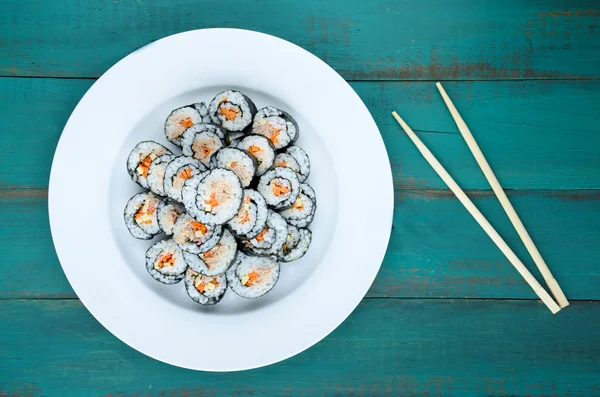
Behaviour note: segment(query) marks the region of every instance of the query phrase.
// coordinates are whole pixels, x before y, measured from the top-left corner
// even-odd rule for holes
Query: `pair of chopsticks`
[[[555,299],[551,297],[524,265],[492,226],[429,150],[400,116],[395,111],[391,113],[427,161],[488,235],[552,313],[556,313],[562,308],[566,307],[569,303],[532,240],[501,186],[466,124],[460,115],[439,81],[436,85],[459,130],[510,220],[541,273]]]

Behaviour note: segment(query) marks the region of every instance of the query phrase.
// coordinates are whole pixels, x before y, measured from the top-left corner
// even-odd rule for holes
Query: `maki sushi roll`
[[[277,209],[282,209],[289,208],[296,200],[300,192],[300,183],[296,173],[289,168],[283,167],[276,167],[263,174],[259,179],[257,188],[258,192],[262,194],[265,199],[267,204]]]
[[[280,268],[278,263],[273,257],[260,257],[249,255],[239,252],[235,261],[231,268],[226,273],[228,282],[232,290],[238,295],[244,298],[249,299],[257,298],[264,295],[274,287],[279,278]]]
[[[181,140],[185,130],[196,124],[203,122],[203,118],[198,109],[202,109],[202,104],[197,104],[200,106],[193,105],[189,105],[178,108],[172,111],[167,118],[164,125],[164,132],[166,137],[169,141],[177,146],[181,147]]]
[[[158,221],[157,214],[157,210],[161,200],[160,198],[149,192],[135,194],[127,203],[124,212],[124,219],[127,227],[132,236],[138,239],[149,240],[161,231]]]
[[[248,187],[251,183],[256,173],[256,159],[243,150],[235,148],[226,147],[218,151],[213,158],[213,168],[224,168],[234,172],[241,182],[243,187]]]
[[[294,226],[288,225],[288,234],[285,243],[282,248],[277,254],[278,261],[287,262],[291,262],[301,258],[308,251],[312,238],[312,232],[308,229],[298,229]]]
[[[251,124],[256,112],[256,107],[252,101],[245,95],[238,91],[232,90],[226,90],[216,95],[209,105],[209,113],[212,119],[213,123],[222,125],[226,130],[235,132],[243,130]]]
[[[268,216],[268,208],[265,200],[263,196],[255,190],[245,189],[242,204],[236,216],[226,224],[236,236],[241,239],[250,239],[256,237],[262,231],[266,224]]]
[[[280,212],[280,215],[291,225],[300,228],[305,228],[311,223],[314,217],[317,207],[316,195],[311,186],[304,182],[300,187],[301,192],[290,208],[287,209]]]
[[[257,159],[257,170],[256,175],[260,176],[273,166],[275,155],[275,151],[269,140],[262,136],[256,135],[251,135],[244,138],[237,144],[237,148],[244,150],[253,156]]]
[[[288,233],[288,225],[284,219],[277,213],[269,209],[269,213],[266,225],[260,233],[254,238],[244,241],[243,245],[243,249],[255,255],[264,256],[276,255],[283,247],[286,241]]]
[[[193,270],[188,268],[185,274],[184,282],[186,289],[186,291],[190,298],[201,305],[213,305],[219,302],[223,297],[227,289],[227,280],[225,275],[207,276],[198,273]]]
[[[291,169],[298,174],[297,175],[300,182],[305,182],[310,173],[310,161],[308,156],[304,150],[298,146],[292,145],[287,148],[285,152],[277,154],[274,161],[274,167],[286,167]]]
[[[187,214],[181,214],[173,227],[173,239],[183,251],[194,254],[198,254],[210,250],[218,243],[221,238],[223,230],[221,226],[213,226],[204,224],[196,220]]]
[[[198,212],[195,216],[197,220],[203,223],[211,225],[220,225],[225,223],[234,217],[238,212],[242,203],[243,189],[240,181],[234,172],[221,168],[216,168],[211,171],[199,182],[196,193],[196,205]]]
[[[165,171],[164,182],[164,191],[169,198],[181,202],[182,200],[181,191],[185,181],[193,176],[197,175],[206,170],[203,164],[198,160],[188,157],[180,156],[175,158],[170,162],[168,164]]]
[[[179,282],[184,278],[184,274],[187,268],[187,265],[182,255],[182,251],[172,239],[157,242],[146,251],[146,268],[149,274],[156,280],[164,284],[175,284]]]
[[[160,196],[165,196],[164,185],[164,180],[166,168],[169,162],[173,160],[175,156],[170,154],[166,154],[159,157],[154,160],[149,168],[148,173],[146,179],[149,189],[154,193]]]
[[[289,145],[298,138],[299,134],[298,124],[289,114],[275,107],[269,106],[263,108],[258,111],[254,118],[252,126],[252,133],[264,136],[269,139],[276,149],[281,149]]]
[[[185,214],[185,209],[180,203],[167,199],[163,199],[160,203],[158,207],[158,222],[160,227],[164,233],[168,236],[173,235],[173,227],[180,215]]]
[[[187,212],[193,217],[197,217],[200,212],[196,204],[196,199],[198,186],[201,181],[204,177],[208,175],[208,171],[201,173],[196,175],[190,178],[185,181],[181,191],[182,202],[185,207]]]
[[[237,250],[237,243],[230,231],[224,230],[221,238],[217,244],[211,249],[205,252],[199,254],[183,253],[185,260],[189,267],[195,271],[206,276],[213,276],[224,273],[232,263],[235,258]]]
[[[223,140],[225,135],[219,126],[211,124],[197,124],[185,131],[182,140],[182,151],[183,155],[192,157],[200,162],[207,167],[209,166],[212,156],[224,146],[225,146]]]
[[[153,141],[143,141],[138,143],[130,153],[127,160],[127,170],[132,180],[144,188],[149,188],[146,179],[147,178],[149,169],[154,160],[163,155],[172,153],[167,148]]]

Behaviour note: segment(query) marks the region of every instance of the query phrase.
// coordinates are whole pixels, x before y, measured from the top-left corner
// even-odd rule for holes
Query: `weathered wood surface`
[[[292,0],[225,1],[173,0],[159,2],[114,0],[110,1],[80,0],[2,0],[0,16],[0,75],[13,76],[97,77],[121,58],[139,47],[168,35],[192,29],[212,27],[232,27],[250,29],[272,34],[296,43],[326,61],[346,79],[409,80],[454,79],[529,79],[598,78],[597,55],[600,46],[598,23],[600,11],[596,0],[575,0],[525,1],[521,0],[465,2],[461,0],[405,1],[322,0],[311,2]]]
[[[114,397],[171,396],[252,396],[256,397],[381,396],[389,397],[416,396],[468,397],[473,396],[597,396],[600,392],[598,374],[600,363],[600,302],[574,302],[570,308],[554,316],[536,301],[458,300],[392,300],[368,299],[363,301],[352,315],[328,337],[310,349],[281,363],[260,369],[236,373],[203,373],[176,368],[151,359],[126,346],[105,330],[77,300],[0,300],[0,396],[110,396]],[[173,343],[173,349],[185,348],[185,344]],[[252,351],[253,337],[249,337],[249,355]]]
[[[598,131],[598,99],[600,95],[600,81],[494,81],[490,82],[448,82],[445,87],[472,130],[503,186],[516,189],[585,189],[600,188],[600,135]],[[371,111],[382,133],[393,170],[396,188],[410,189],[419,188],[446,189],[443,183],[400,129],[390,114],[394,108],[407,120],[450,172],[465,189],[490,189],[447,111],[432,82],[354,82],[353,86]],[[79,99],[92,84],[93,80],[13,78],[0,78],[0,115],[3,144],[0,148],[0,186],[46,188],[53,154],[64,125]]]
[[[535,295],[453,195],[450,191],[428,190],[397,190],[396,195],[393,228],[388,250],[379,274],[368,296],[393,298],[412,297],[428,297],[536,299]],[[600,299],[600,274],[597,267],[600,254],[600,191],[596,190],[530,191],[510,191],[509,196],[568,297],[572,299]],[[41,189],[24,189],[20,190],[0,190],[0,237],[3,243],[4,260],[0,264],[0,298],[46,298],[75,297],[61,269],[54,251],[48,225],[46,191]],[[475,203],[497,228],[535,275],[539,274],[496,199],[490,191],[470,191]]]

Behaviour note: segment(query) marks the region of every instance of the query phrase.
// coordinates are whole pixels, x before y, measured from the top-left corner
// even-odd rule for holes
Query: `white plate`
[[[180,367],[212,371],[231,371],[260,367],[291,357],[318,342],[342,323],[363,298],[377,274],[389,240],[393,209],[393,184],[387,154],[377,126],[360,98],[334,70],[305,50],[281,39],[256,32],[232,29],[211,29],[186,32],[165,38],[132,53],[108,70],[88,91],[77,106],[64,129],[53,160],[49,192],[49,212],[53,241],[65,274],[80,299],[97,320],[119,339],[148,356]],[[168,287],[153,280],[146,272],[143,255],[152,242],[132,239],[123,222],[122,211],[128,199],[140,189],[129,179],[124,162],[129,152],[138,141],[153,139],[168,146],[163,134],[163,121],[173,108],[198,101],[209,101],[218,91],[233,87],[249,95],[259,108],[270,104],[289,111],[299,123],[301,136],[297,144],[308,152],[313,165],[308,181],[315,189],[319,205],[313,225],[313,244],[305,257],[296,262],[282,265],[280,281],[270,293],[256,300],[245,300],[228,291],[222,302],[213,307],[201,307],[188,298],[182,283]]]

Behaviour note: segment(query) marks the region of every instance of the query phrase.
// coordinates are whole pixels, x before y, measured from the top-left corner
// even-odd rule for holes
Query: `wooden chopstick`
[[[510,220],[534,261],[542,275],[559,306],[563,308],[569,305],[568,301],[548,267],[530,236],[509,200],[469,129],[439,81],[436,85],[458,128],[497,197]]]
[[[560,308],[552,298],[528,270],[497,232],[453,179],[429,150],[398,114],[395,111],[391,113],[424,157],[459,200],[498,247],[543,302],[553,314],[558,312]]]

